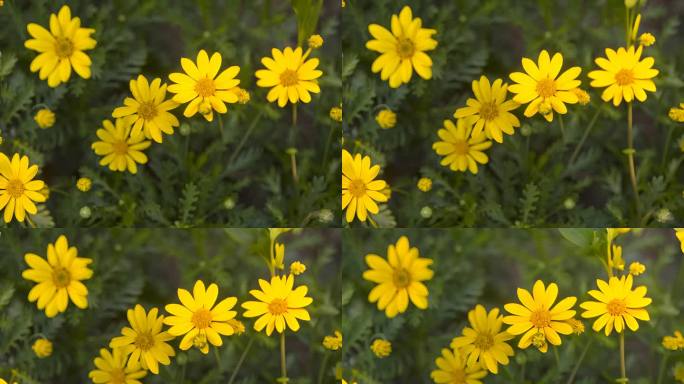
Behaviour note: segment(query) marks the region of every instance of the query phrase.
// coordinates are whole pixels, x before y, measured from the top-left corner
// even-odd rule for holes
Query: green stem
[[[236,378],[239,371],[254,341],[254,338],[251,338],[240,357],[232,374],[228,382],[228,384],[232,384]]]
[[[238,144],[238,145],[229,159],[228,164],[232,164],[235,159],[244,145],[246,141],[256,126],[259,122],[262,116],[263,112],[261,110],[255,118],[254,118]]]
[[[296,142],[296,134],[298,117],[297,108],[297,104],[292,104],[292,121],[289,140],[291,146],[295,146]]]
[[[280,347],[281,369],[281,377],[279,381],[282,384],[286,384],[289,380],[287,376],[286,358],[285,331],[283,331],[280,335]]]
[[[632,187],[636,202],[636,206],[637,216],[640,217],[640,208],[641,210],[636,176],[635,155],[635,150],[633,146],[633,110],[631,102],[627,104],[628,106],[628,122],[627,141],[628,147],[626,151],[628,158],[629,173]]]
[[[322,164],[324,165],[328,164],[327,161],[329,150],[330,145],[331,145],[333,134],[336,130],[336,128],[332,128],[334,129],[330,129],[326,142],[325,147]]]
[[[326,353],[321,365],[319,372],[317,383],[322,384],[323,382],[324,375],[330,355],[330,353]]]
[[[584,359],[585,358],[590,347],[593,342],[592,338],[587,344],[583,350],[569,377],[566,383],[567,384],[572,384],[577,373]]]
[[[669,353],[666,352],[664,356],[661,360],[661,363],[659,369],[657,381],[657,384],[661,384],[667,364],[667,362],[669,358]]]
[[[558,351],[558,350],[555,346],[553,347],[554,355],[557,367],[560,374],[560,359]]]
[[[673,137],[674,126],[670,125],[668,129],[668,134],[666,140],[661,162],[661,167],[664,167],[666,164],[667,157],[671,143],[672,135]]]
[[[601,114],[602,108],[598,107],[596,111],[590,122],[584,132],[583,135],[574,151],[568,163],[570,165],[572,165],[576,159],[589,134],[593,128],[600,114]]]
[[[627,383],[628,379],[626,373],[625,353],[625,349],[624,330],[620,333],[619,340],[620,355],[621,371],[621,377],[619,381],[621,383]]]

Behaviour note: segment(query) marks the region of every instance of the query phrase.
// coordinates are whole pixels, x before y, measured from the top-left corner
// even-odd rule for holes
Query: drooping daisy
[[[69,80],[72,68],[81,78],[88,79],[91,75],[90,67],[91,59],[83,51],[93,49],[96,45],[96,41],[89,36],[96,30],[88,28],[81,28],[81,22],[79,17],[72,18],[70,8],[64,4],[58,14],[50,14],[50,31],[35,23],[28,23],[27,28],[28,32],[33,38],[28,40],[23,44],[27,48],[41,53],[32,60],[30,67],[31,72],[39,72],[39,79],[47,80],[49,87],[56,87],[60,84]]]
[[[508,303],[503,308],[512,315],[503,317],[503,323],[510,325],[507,332],[513,335],[522,335],[517,346],[523,350],[532,344],[544,353],[549,349],[547,341],[553,345],[561,345],[561,339],[559,334],[568,335],[573,333],[573,327],[567,321],[575,317],[576,311],[571,309],[577,301],[577,297],[567,297],[555,304],[558,296],[558,286],[554,283],[550,283],[547,288],[541,280],[537,280],[533,287],[532,294],[526,289],[518,288],[517,295],[522,305],[517,303]]]
[[[581,315],[585,318],[598,318],[593,325],[594,331],[599,332],[603,327],[606,336],[610,335],[613,329],[618,333],[628,328],[635,332],[639,327],[637,320],[650,321],[649,312],[645,309],[653,300],[646,297],[647,287],[641,286],[632,289],[633,281],[632,275],[619,277],[612,276],[607,282],[597,279],[598,290],[590,290],[588,294],[599,301],[588,301],[581,303],[580,307],[586,310]]]
[[[29,158],[18,154],[14,154],[11,161],[5,154],[0,153],[0,209],[4,209],[4,222],[9,223],[14,216],[19,222],[23,222],[27,213],[32,214],[37,214],[37,208],[33,202],[41,203],[46,201],[46,197],[39,192],[46,186],[42,180],[33,180],[39,170],[37,165],[29,166]]]
[[[108,166],[110,170],[123,172],[127,170],[133,174],[137,173],[137,164],[146,164],[149,158],[142,152],[151,145],[151,141],[146,141],[142,131],[133,137],[132,130],[133,119],[129,117],[115,119],[115,126],[108,120],[104,120],[102,124],[103,128],[97,130],[96,134],[102,140],[93,143],[91,147],[97,155],[104,156],[100,161],[100,165],[104,166]]]
[[[383,310],[388,318],[392,318],[406,311],[410,300],[418,309],[426,309],[428,305],[428,288],[422,283],[433,278],[433,271],[428,267],[433,263],[432,259],[419,257],[419,250],[415,247],[410,247],[408,238],[403,236],[398,239],[396,245],[390,244],[387,250],[387,260],[375,254],[368,254],[365,259],[370,269],[363,272],[363,278],[377,284],[369,293],[368,300],[372,303],[377,302],[378,310]]]
[[[514,127],[520,127],[520,122],[517,117],[509,112],[519,107],[518,103],[512,100],[506,100],[508,84],[503,83],[502,79],[496,79],[491,85],[487,77],[481,76],[480,80],[473,80],[472,85],[472,89],[476,99],[470,98],[466,101],[467,106],[457,109],[453,116],[458,119],[473,116],[475,121],[473,131],[473,135],[478,135],[484,130],[487,137],[501,143],[503,139],[502,132],[511,136],[514,132]]]
[[[353,157],[349,152],[343,149],[342,152],[342,209],[346,209],[346,219],[350,224],[356,216],[360,221],[365,222],[369,213],[376,214],[380,211],[376,202],[386,202],[389,198],[380,192],[388,185],[384,180],[375,180],[380,170],[380,165],[371,166],[371,160],[369,156],[364,156],[357,154]]]
[[[231,310],[237,302],[237,298],[229,297],[216,304],[218,293],[218,287],[215,283],[206,288],[202,281],[198,280],[194,286],[192,294],[184,289],[178,289],[178,296],[182,305],[176,304],[170,304],[165,307],[166,311],[173,315],[164,318],[164,324],[172,326],[168,331],[173,336],[184,336],[180,344],[180,350],[186,350],[204,340],[208,341],[201,344],[200,352],[207,354],[209,350],[209,343],[217,347],[223,344],[220,335],[230,336],[234,334],[234,329],[229,325],[228,321],[236,317],[237,312]]]
[[[453,171],[465,172],[467,170],[474,174],[478,174],[478,164],[487,164],[490,158],[483,152],[492,146],[492,142],[487,139],[484,132],[475,135],[473,131],[474,118],[460,118],[455,126],[451,120],[445,120],[443,129],[438,130],[438,136],[443,140],[433,143],[433,148],[437,154],[444,157],[439,164],[449,167]]]
[[[270,336],[274,329],[281,334],[287,329],[297,332],[300,327],[298,320],[310,321],[310,315],[305,308],[313,302],[312,298],[306,296],[309,287],[302,285],[293,289],[294,283],[294,276],[273,276],[269,282],[259,278],[260,290],[251,290],[250,294],[259,301],[249,301],[241,304],[246,311],[242,316],[249,317],[259,317],[254,324],[254,329],[259,332],[266,328],[266,334]]]
[[[487,371],[483,369],[481,365],[476,364],[471,366],[467,364],[466,356],[460,350],[443,348],[440,356],[435,361],[437,368],[431,372],[431,377],[435,384],[482,384],[481,379],[487,375]]]
[[[180,104],[188,103],[184,111],[184,117],[192,117],[199,111],[207,121],[213,121],[213,110],[224,115],[227,111],[226,103],[237,103],[239,98],[232,90],[241,82],[236,77],[240,70],[239,66],[230,66],[219,74],[222,62],[221,54],[217,52],[213,53],[210,60],[206,50],[199,50],[196,63],[187,58],[181,58],[181,65],[185,73],[171,73],[168,78],[175,83],[168,86],[168,91],[174,93],[173,101]]]
[[[175,108],[179,105],[171,99],[166,100],[166,94],[167,84],[162,84],[160,78],[156,78],[150,83],[143,75],[139,75],[137,79],[131,79],[129,85],[133,98],[127,96],[124,101],[124,106],[116,108],[112,113],[112,117],[117,118],[132,116],[134,123],[131,136],[136,136],[142,131],[147,138],[153,140],[158,143],[162,143],[162,132],[169,135],[174,133],[174,127],[179,125],[178,119],[168,111]]]
[[[32,253],[26,253],[24,259],[30,268],[22,272],[22,278],[38,283],[29,292],[28,299],[31,303],[37,301],[37,308],[45,311],[47,317],[52,318],[58,314],[66,311],[69,301],[73,302],[78,308],[84,309],[88,307],[87,295],[88,291],[86,287],[81,281],[92,278],[93,271],[87,267],[93,261],[88,258],[78,258],[76,247],[69,247],[66,237],[62,234],[54,244],[48,244],[47,251],[47,260]]]
[[[645,91],[656,92],[656,86],[652,79],[658,75],[659,71],[653,67],[655,60],[651,57],[641,58],[643,46],[636,48],[632,46],[627,49],[621,47],[616,51],[609,48],[605,50],[606,58],[600,57],[594,61],[602,69],[589,72],[588,76],[592,79],[591,86],[597,88],[609,87],[602,92],[602,99],[607,102],[612,100],[614,106],[618,106],[623,100],[628,103],[635,99],[642,102],[646,100],[647,96]]]
[[[389,80],[390,88],[396,88],[410,81],[414,70],[422,78],[426,80],[432,78],[432,59],[424,52],[435,49],[438,43],[431,36],[438,32],[433,29],[422,28],[422,19],[413,17],[410,6],[404,6],[399,15],[393,14],[391,20],[391,31],[377,24],[369,24],[368,29],[374,39],[367,42],[366,47],[370,50],[379,52],[380,56],[374,60],[371,68],[373,73],[380,72],[381,80]]]
[[[514,351],[507,341],[513,338],[513,335],[501,330],[503,323],[503,317],[499,313],[499,309],[495,308],[487,312],[484,306],[478,304],[475,309],[469,311],[468,316],[470,327],[463,328],[463,335],[453,339],[450,345],[452,349],[460,349],[467,357],[467,365],[470,366],[477,364],[497,375],[498,371],[498,364],[509,365],[509,357],[514,355]]]
[[[308,49],[304,54],[301,46],[294,49],[287,47],[282,51],[276,48],[272,48],[272,57],[265,57],[260,60],[266,69],[257,70],[255,75],[258,79],[257,86],[265,88],[271,88],[267,95],[267,101],[272,102],[277,102],[279,107],[285,107],[288,102],[293,103],[299,102],[308,103],[312,100],[310,93],[320,93],[320,88],[317,79],[322,76],[323,72],[317,69],[320,60],[316,58],[306,59],[312,49]]]
[[[164,316],[158,316],[158,308],[152,308],[148,313],[141,305],[137,304],[134,309],[127,310],[127,316],[130,326],[122,328],[122,336],[116,337],[111,340],[109,348],[127,348],[131,353],[126,367],[133,367],[138,364],[155,374],[159,374],[159,364],[166,365],[170,364],[170,357],[175,356],[175,351],[167,342],[175,337],[165,331],[162,331]]]
[[[100,356],[94,359],[95,369],[89,372],[88,376],[95,384],[142,384],[140,379],[146,376],[147,372],[137,363],[129,365],[127,364],[130,355],[122,348],[116,348],[112,350],[102,348],[100,351]]]
[[[516,72],[510,74],[510,78],[517,83],[508,87],[509,91],[516,94],[512,100],[520,104],[529,104],[523,113],[527,117],[531,117],[540,112],[549,123],[553,120],[553,111],[562,114],[567,114],[567,108],[564,103],[574,104],[579,101],[577,96],[572,90],[580,86],[581,82],[577,78],[581,72],[581,67],[572,67],[561,74],[563,59],[561,54],[556,52],[551,59],[547,50],[542,50],[536,63],[528,58],[522,58],[522,65],[526,73]]]

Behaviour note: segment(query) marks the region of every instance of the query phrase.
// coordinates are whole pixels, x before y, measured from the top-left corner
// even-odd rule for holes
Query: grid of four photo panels
[[[684,1],[671,0],[0,0],[0,384],[684,384]]]

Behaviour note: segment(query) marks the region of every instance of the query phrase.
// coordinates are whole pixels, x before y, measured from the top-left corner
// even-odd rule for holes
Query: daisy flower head
[[[425,52],[435,49],[438,43],[431,37],[438,32],[433,29],[422,28],[422,19],[413,17],[410,6],[404,6],[399,15],[394,14],[391,18],[391,31],[378,24],[369,24],[368,29],[373,38],[366,43],[366,49],[380,53],[373,63],[371,68],[373,73],[380,73],[381,79],[389,82],[390,88],[397,88],[403,84],[409,83],[414,71],[422,78],[427,80],[432,77],[432,60]]]
[[[466,357],[460,349],[451,349],[443,348],[440,356],[436,358],[435,362],[437,369],[433,370],[430,375],[434,383],[439,384],[482,384],[481,379],[487,375],[487,372],[480,364],[468,365]]]
[[[270,281],[259,279],[260,290],[251,290],[250,294],[258,300],[242,303],[242,307],[247,311],[242,315],[249,318],[258,317],[254,325],[254,329],[259,332],[266,329],[266,333],[269,337],[275,329],[278,333],[282,333],[287,329],[297,332],[300,328],[299,320],[310,321],[310,315],[305,308],[313,302],[312,298],[306,296],[309,287],[302,285],[294,288],[294,275],[284,276],[273,276]]]
[[[510,315],[503,318],[504,323],[510,325],[507,332],[513,335],[523,335],[519,341],[518,348],[525,349],[532,344],[544,353],[549,349],[547,341],[553,345],[561,345],[561,339],[559,334],[568,335],[573,333],[573,327],[567,321],[573,319],[576,313],[572,308],[577,301],[577,297],[568,297],[556,302],[558,295],[558,285],[552,282],[546,286],[541,280],[537,280],[533,287],[532,293],[522,288],[518,288],[517,293],[520,304],[514,303],[505,304],[504,308]]]
[[[18,154],[14,154],[11,160],[4,154],[0,152],[0,209],[4,209],[4,219],[5,223],[9,223],[13,218],[20,222],[24,221],[27,214],[37,214],[37,208],[35,204],[45,202],[47,198],[39,192],[45,187],[45,183],[40,180],[33,180],[38,172],[38,165],[30,165],[28,156],[21,156]]]
[[[385,202],[389,199],[381,192],[388,184],[383,180],[375,180],[380,171],[380,165],[371,165],[371,157],[355,153],[354,157],[347,151],[342,149],[342,209],[346,209],[346,219],[349,224],[357,217],[360,221],[365,222],[368,217],[368,213],[376,214],[380,211],[377,202]]]
[[[468,106],[457,109],[454,114],[455,119],[459,119],[473,116],[475,123],[472,133],[476,136],[484,131],[487,137],[501,143],[503,140],[502,133],[509,135],[514,134],[514,128],[520,126],[520,122],[517,117],[509,112],[519,107],[518,103],[512,100],[506,100],[508,84],[503,83],[502,79],[497,79],[491,84],[487,77],[481,76],[480,80],[473,80],[472,84],[472,88],[475,98],[469,98],[466,103]]]
[[[408,309],[409,301],[418,308],[423,310],[427,308],[429,291],[423,282],[432,279],[434,272],[429,268],[434,260],[427,258],[421,258],[417,247],[410,247],[409,240],[406,236],[401,236],[395,244],[389,244],[387,251],[387,260],[375,254],[368,254],[365,259],[369,269],[362,274],[364,279],[377,284],[370,292],[368,298],[370,303],[377,303],[377,308],[385,313],[388,318],[392,318]]]
[[[34,119],[38,126],[43,129],[49,128],[53,126],[56,120],[55,114],[50,109],[46,108],[42,108],[35,114]]]
[[[272,48],[272,57],[265,57],[260,60],[265,69],[256,70],[255,75],[258,79],[257,86],[264,88],[270,88],[266,98],[270,102],[277,102],[279,107],[284,108],[288,102],[294,104],[299,102],[306,103],[311,102],[311,93],[320,93],[320,88],[317,79],[323,75],[322,71],[318,69],[319,58],[308,58],[311,48],[304,52],[301,47],[294,48],[286,47],[282,51],[276,48]]]
[[[668,113],[668,117],[672,120],[676,122],[684,122],[684,103],[680,103],[678,107],[671,107]]]
[[[32,346],[32,350],[33,350],[35,355],[39,358],[44,358],[48,357],[52,355],[53,349],[53,343],[49,339],[43,338],[39,338],[41,339],[36,340]]]
[[[127,364],[130,354],[126,353],[125,349],[119,348],[115,348],[111,350],[102,348],[99,356],[94,359],[95,369],[89,372],[88,377],[96,384],[141,384],[140,379],[146,376],[147,372],[137,363],[129,365]]]
[[[492,146],[492,142],[488,140],[484,132],[478,134],[474,134],[473,128],[475,121],[472,117],[458,119],[456,126],[451,120],[445,120],[443,128],[438,130],[438,135],[441,141],[434,142],[432,148],[437,154],[443,157],[440,164],[448,167],[453,171],[464,172],[467,170],[474,174],[478,174],[478,164],[487,164],[490,158],[483,152]]]
[[[52,318],[58,314],[66,311],[69,301],[73,302],[78,308],[84,309],[88,307],[87,295],[88,291],[82,280],[91,279],[93,271],[87,267],[93,261],[88,258],[80,258],[76,247],[69,247],[67,238],[62,234],[54,244],[47,244],[47,260],[33,253],[28,253],[23,257],[30,268],[22,271],[22,278],[37,283],[29,292],[28,297],[29,302],[37,302],[37,309],[44,310],[47,317]]]
[[[501,330],[503,323],[503,317],[499,313],[499,308],[494,308],[488,313],[483,305],[478,304],[473,310],[469,311],[468,316],[470,327],[463,328],[463,335],[453,339],[450,345],[453,350],[458,349],[467,356],[467,366],[473,366],[478,365],[492,373],[498,374],[498,364],[509,365],[509,357],[514,355],[514,351],[507,341],[513,338],[513,335]]]
[[[164,316],[158,316],[158,308],[152,308],[148,313],[141,305],[137,304],[134,309],[127,310],[127,316],[130,326],[122,329],[122,336],[116,337],[111,340],[109,348],[125,348],[130,355],[127,365],[128,368],[134,367],[139,364],[145,369],[150,371],[155,374],[159,374],[159,364],[166,365],[170,364],[170,357],[175,356],[175,351],[167,342],[175,337],[165,331],[162,331]]]
[[[81,21],[79,17],[72,18],[70,8],[64,4],[57,14],[50,14],[50,30],[34,23],[28,23],[27,29],[32,38],[24,42],[24,47],[39,52],[30,65],[31,72],[39,72],[39,79],[47,80],[49,87],[56,87],[60,84],[69,80],[72,69],[82,78],[87,79],[91,77],[91,59],[83,51],[93,49],[96,45],[96,41],[89,36],[96,31],[93,29],[81,27]]]
[[[151,142],[146,140],[143,132],[139,132],[135,135],[132,135],[133,118],[129,117],[115,119],[115,124],[108,120],[104,120],[101,128],[95,132],[100,140],[93,143],[91,147],[96,154],[103,157],[100,161],[100,165],[107,166],[110,170],[122,172],[127,171],[133,174],[137,174],[137,164],[146,164],[149,158],[142,152],[151,145]]]
[[[629,103],[636,99],[641,102],[647,99],[646,91],[655,92],[656,86],[652,79],[658,75],[659,71],[653,67],[655,60],[651,57],[641,58],[643,46],[636,48],[632,46],[627,49],[621,47],[616,51],[609,48],[605,49],[606,57],[599,57],[594,60],[601,69],[589,72],[588,76],[592,79],[591,86],[597,88],[607,87],[602,94],[602,99],[607,102],[612,100],[613,106],[619,106],[622,101]]]
[[[572,90],[580,86],[581,82],[577,78],[581,72],[581,68],[576,66],[561,73],[563,58],[560,53],[555,53],[552,58],[546,50],[542,50],[536,63],[528,58],[522,58],[522,65],[526,73],[516,72],[510,74],[510,78],[516,83],[508,87],[508,90],[515,94],[513,100],[520,104],[529,104],[524,111],[525,117],[531,117],[538,113],[542,114],[547,121],[552,122],[554,111],[560,114],[567,114],[565,103],[574,104],[579,101],[577,96]]]
[[[587,293],[598,301],[588,301],[581,303],[580,307],[586,311],[581,314],[585,318],[598,318],[593,325],[593,331],[599,332],[603,327],[606,337],[614,330],[619,333],[628,328],[633,331],[638,330],[639,326],[637,320],[649,321],[650,317],[646,308],[653,300],[646,297],[647,289],[644,285],[632,289],[633,279],[632,275],[618,277],[612,276],[608,282],[597,279],[598,290],[591,290]]]
[[[172,314],[163,320],[164,324],[169,325],[168,333],[174,336],[183,336],[180,345],[180,350],[187,350],[194,345],[200,344],[202,353],[207,354],[209,350],[209,344],[219,347],[223,344],[220,335],[230,336],[234,334],[234,329],[228,322],[236,316],[237,312],[232,310],[237,302],[237,298],[231,297],[224,299],[217,304],[218,288],[217,284],[210,284],[207,288],[202,280],[197,280],[194,286],[192,294],[184,289],[178,289],[178,294],[181,304],[170,304],[165,307],[166,312]]]
[[[213,111],[222,114],[228,113],[225,103],[236,103],[240,100],[232,89],[238,86],[241,80],[235,78],[241,69],[237,66],[231,66],[221,72],[222,57],[220,53],[214,52],[210,59],[206,51],[202,49],[198,52],[196,63],[187,58],[181,58],[181,65],[185,73],[176,72],[169,75],[169,79],[175,83],[168,86],[168,91],[175,94],[172,100],[179,104],[188,103],[184,111],[184,117],[192,117],[198,112],[208,121],[213,121]]]
[[[131,116],[134,122],[131,136],[137,136],[140,132],[144,132],[145,137],[153,140],[158,143],[162,143],[162,132],[169,135],[174,133],[174,127],[179,126],[179,121],[174,115],[168,112],[179,105],[171,99],[166,100],[166,96],[167,84],[162,84],[160,78],[156,78],[150,83],[143,75],[139,75],[137,79],[131,79],[129,85],[133,98],[127,96],[124,100],[124,106],[116,108],[112,113],[112,117],[117,118]]]

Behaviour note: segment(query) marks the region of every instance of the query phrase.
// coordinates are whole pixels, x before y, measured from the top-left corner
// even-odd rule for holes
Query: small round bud
[[[425,206],[421,208],[420,213],[421,217],[425,219],[427,219],[431,217],[432,215],[432,210],[429,206]]]
[[[79,213],[80,217],[84,219],[86,219],[90,218],[92,213],[90,207],[86,206],[84,206],[80,209]]]
[[[563,205],[566,210],[571,210],[575,208],[576,204],[575,200],[569,197],[564,200]]]

